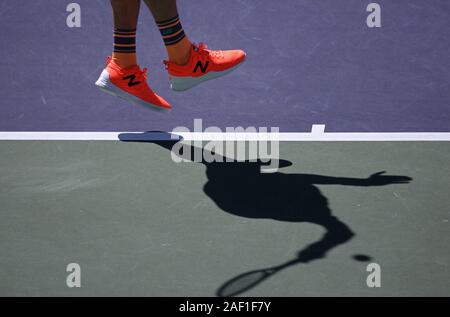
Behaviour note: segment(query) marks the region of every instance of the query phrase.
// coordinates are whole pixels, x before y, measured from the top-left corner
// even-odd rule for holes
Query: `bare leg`
[[[140,8],[140,0],[110,0],[113,13],[115,36],[115,41],[113,59],[117,64],[124,68],[131,67],[137,65],[136,49],[136,45],[135,41],[136,37],[136,31]]]
[[[176,0],[144,0],[144,1],[150,10],[160,30],[164,40],[169,60],[174,63],[179,65],[183,65],[187,63],[190,56],[190,52],[192,48],[192,44],[184,33],[179,20]]]

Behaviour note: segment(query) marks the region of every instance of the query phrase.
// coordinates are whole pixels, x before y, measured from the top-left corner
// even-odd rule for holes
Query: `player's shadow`
[[[355,235],[349,226],[333,215],[327,199],[315,185],[331,185],[360,186],[365,187],[407,183],[413,179],[406,176],[393,176],[383,175],[384,172],[375,173],[367,178],[336,177],[310,174],[289,174],[280,172],[272,173],[261,173],[262,162],[217,162],[209,163],[204,160],[200,162],[206,166],[207,181],[203,188],[204,193],[213,200],[219,208],[226,212],[237,216],[256,219],[270,219],[278,221],[295,222],[305,222],[319,225],[325,229],[325,233],[320,240],[308,245],[298,252],[297,257],[282,264],[268,268],[247,272],[236,277],[223,284],[217,292],[217,296],[232,296],[240,294],[250,289],[281,270],[299,263],[305,263],[325,257],[330,250],[348,241]],[[120,139],[124,141],[143,142],[152,142],[169,150],[179,141],[167,139],[167,136],[159,139],[153,134],[121,134]],[[368,261],[371,257],[359,255],[353,258],[359,261]],[[280,160],[280,168],[292,165],[288,161]],[[183,153],[183,157],[192,157],[190,153]],[[193,151],[193,147],[188,148]]]

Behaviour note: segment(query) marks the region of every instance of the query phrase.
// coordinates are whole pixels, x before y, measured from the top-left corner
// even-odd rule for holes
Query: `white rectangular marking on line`
[[[316,124],[312,126],[311,133],[315,135],[324,134],[325,132],[325,125],[322,125]]]
[[[328,142],[339,141],[365,141],[369,142],[374,141],[381,141],[385,142],[394,141],[450,141],[450,132],[435,133],[411,132],[378,133],[366,132],[360,133],[350,132],[338,133],[334,132],[324,133],[325,125],[316,125],[310,133],[296,132],[266,133],[201,133],[197,132],[193,133],[177,133],[186,141],[197,141],[201,140],[206,141],[275,141],[324,141]],[[55,131],[51,132],[39,131],[10,131],[6,132],[0,132],[0,140],[7,141],[119,141],[119,135],[123,133],[128,133],[141,134],[145,132],[61,132]]]

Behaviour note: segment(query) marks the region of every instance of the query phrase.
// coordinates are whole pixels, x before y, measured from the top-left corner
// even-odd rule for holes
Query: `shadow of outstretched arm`
[[[322,185],[334,185],[357,186],[367,187],[378,186],[382,186],[392,184],[403,184],[408,183],[413,179],[407,176],[387,175],[383,175],[386,171],[382,171],[373,174],[367,178],[359,178],[337,177],[325,176],[309,174],[300,174],[303,180],[304,181],[311,184]]]

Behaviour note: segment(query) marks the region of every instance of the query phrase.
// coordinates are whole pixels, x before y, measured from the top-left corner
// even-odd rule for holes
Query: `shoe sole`
[[[111,83],[108,71],[104,69],[101,74],[99,78],[95,83],[96,87],[102,91],[109,94],[117,97],[126,101],[154,110],[166,111],[170,109],[149,103],[131,94],[124,91],[112,83]]]
[[[243,61],[236,65],[224,71],[217,72],[213,71],[210,72],[205,75],[198,77],[184,77],[172,76],[170,82],[170,87],[173,91],[180,92],[185,91],[194,87],[204,82],[224,76],[230,73],[240,67],[245,61],[244,59]]]

